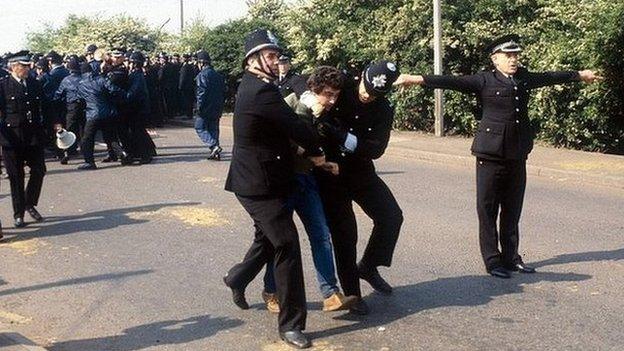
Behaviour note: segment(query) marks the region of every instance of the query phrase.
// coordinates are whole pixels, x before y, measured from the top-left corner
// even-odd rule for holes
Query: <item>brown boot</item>
[[[340,292],[336,292],[326,299],[324,300],[323,305],[323,311],[329,312],[334,311],[347,310],[351,308],[359,299],[355,296],[346,296]]]
[[[263,291],[262,293],[262,297],[267,306],[267,310],[272,313],[278,314],[280,311],[279,301],[275,293],[268,293]]]

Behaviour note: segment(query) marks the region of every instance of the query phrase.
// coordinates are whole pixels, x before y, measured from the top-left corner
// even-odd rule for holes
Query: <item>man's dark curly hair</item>
[[[339,70],[334,67],[328,66],[318,66],[313,72],[310,76],[307,81],[307,85],[309,89],[313,92],[317,94],[321,93],[325,87],[329,87],[337,90],[341,90],[344,84],[344,78],[343,74]]]

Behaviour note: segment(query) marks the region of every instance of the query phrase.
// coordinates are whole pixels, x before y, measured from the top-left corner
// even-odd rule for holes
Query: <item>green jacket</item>
[[[311,109],[301,102],[295,93],[291,93],[291,94],[284,98],[286,102],[303,121],[313,127],[314,117]],[[292,149],[294,162],[295,166],[295,173],[300,174],[310,174],[314,166],[312,162],[306,157],[296,154],[299,146],[291,140]]]

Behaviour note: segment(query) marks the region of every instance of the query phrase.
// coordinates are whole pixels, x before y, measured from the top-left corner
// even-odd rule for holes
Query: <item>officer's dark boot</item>
[[[64,165],[68,164],[68,161],[70,157],[68,151],[64,151],[62,158],[61,157],[60,163]]]
[[[362,261],[358,263],[358,269],[359,277],[364,280],[368,282],[376,291],[385,295],[390,295],[392,292],[392,288],[380,275],[376,267],[365,264]]]

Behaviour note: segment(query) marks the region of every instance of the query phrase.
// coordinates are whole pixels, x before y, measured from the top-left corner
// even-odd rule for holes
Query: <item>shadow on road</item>
[[[18,293],[42,290],[52,288],[73,285],[85,284],[108,280],[118,280],[134,276],[148,274],[154,272],[153,270],[140,270],[138,271],[133,271],[118,273],[111,273],[79,278],[71,279],[50,283],[41,284],[27,287],[15,288],[3,290],[0,290],[0,296],[4,296]]]
[[[542,282],[563,282],[580,281],[590,279],[592,276],[570,273],[557,273],[542,272],[534,274],[515,274],[513,278],[508,280],[503,280],[483,275],[474,275],[445,278],[410,285],[395,287],[393,294],[389,297],[383,297],[377,294],[370,295],[376,298],[366,298],[371,307],[372,315],[361,317],[348,314],[336,317],[336,319],[355,321],[357,323],[311,333],[311,337],[315,339],[328,337],[354,331],[386,325],[393,322],[422,311],[451,306],[475,306],[487,304],[496,297],[505,295],[522,293],[524,290],[523,285],[534,284]]]
[[[223,317],[213,317],[207,315],[193,317],[181,320],[171,320],[152,323],[126,329],[121,334],[97,338],[58,342],[47,348],[51,351],[88,351],[104,350],[127,351],[137,350],[164,345],[171,345],[182,344],[212,336],[221,331],[237,327],[243,324],[242,320]],[[228,348],[224,345],[223,351]]]
[[[47,217],[43,223],[31,223],[25,229],[19,230],[5,231],[5,236],[14,235],[3,240],[3,243],[11,243],[35,238],[65,235],[81,232],[91,232],[107,230],[122,226],[138,224],[148,222],[148,219],[138,219],[132,218],[127,214],[131,213],[156,211],[163,208],[178,206],[192,206],[202,204],[199,202],[185,202],[181,203],[166,203],[105,210],[70,216]],[[35,230],[27,231],[30,228],[35,228]]]
[[[624,260],[624,248],[606,251],[581,252],[577,253],[563,254],[552,258],[537,262],[533,262],[532,265],[539,267],[562,264],[581,262],[606,261],[613,260],[611,261]]]

